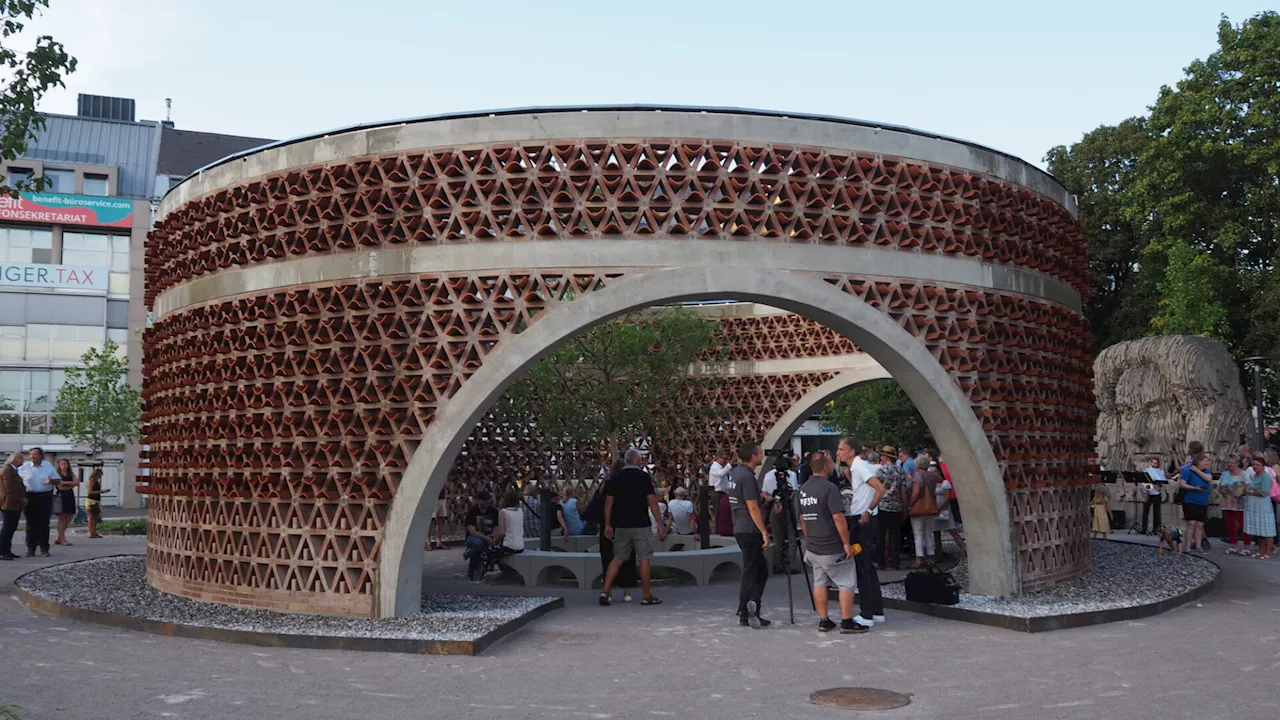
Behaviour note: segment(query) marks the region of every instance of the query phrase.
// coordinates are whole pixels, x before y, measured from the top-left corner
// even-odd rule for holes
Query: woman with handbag
[[[940,478],[938,473],[929,469],[930,458],[922,453],[916,459],[914,472],[910,481],[909,510],[910,521],[913,533],[916,558],[910,569],[917,569],[934,554],[932,525],[934,517],[937,513],[936,491]]]
[[[68,460],[63,458],[58,460],[55,467],[56,481],[56,494],[54,505],[58,519],[57,524],[57,533],[55,544],[65,546],[72,545],[66,538],[65,533],[75,516],[77,507],[76,488],[80,485],[80,481],[75,475]]]

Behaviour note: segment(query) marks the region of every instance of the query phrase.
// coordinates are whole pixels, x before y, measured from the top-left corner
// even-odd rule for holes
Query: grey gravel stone
[[[292,614],[214,604],[175,596],[152,588],[145,580],[145,557],[122,555],[55,565],[22,576],[16,584],[32,594],[72,606],[171,623],[224,629],[300,635],[460,641],[475,640],[503,624],[556,600],[551,597],[507,597],[464,595],[424,594],[421,613],[410,618],[368,619]]]
[[[1153,604],[1182,594],[1212,581],[1221,571],[1214,563],[1189,554],[1156,556],[1153,546],[1109,541],[1092,541],[1093,564],[1091,569],[1077,580],[1008,598],[961,594],[959,608],[1025,618],[1073,614]],[[963,588],[967,588],[967,561],[963,558],[950,574]],[[901,582],[883,585],[884,597],[905,599],[905,587]]]

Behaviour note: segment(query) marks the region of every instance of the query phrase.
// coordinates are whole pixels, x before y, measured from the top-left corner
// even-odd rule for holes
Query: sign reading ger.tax
[[[108,287],[108,269],[73,266],[41,264],[16,264],[0,263],[0,286],[16,286],[49,289],[73,289],[106,291]]]

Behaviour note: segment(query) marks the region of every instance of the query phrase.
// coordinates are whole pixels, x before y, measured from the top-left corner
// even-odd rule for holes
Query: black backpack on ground
[[[920,570],[913,571],[908,574],[904,583],[905,587],[906,601],[945,605],[956,605],[959,601],[960,587],[949,573],[930,565]]]

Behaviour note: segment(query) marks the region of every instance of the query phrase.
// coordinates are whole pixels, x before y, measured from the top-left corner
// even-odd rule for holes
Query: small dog
[[[1158,541],[1156,556],[1163,556],[1165,546],[1168,545],[1170,551],[1179,555],[1183,554],[1183,534],[1181,530],[1177,528],[1171,528],[1167,526],[1163,526],[1157,531]]]

